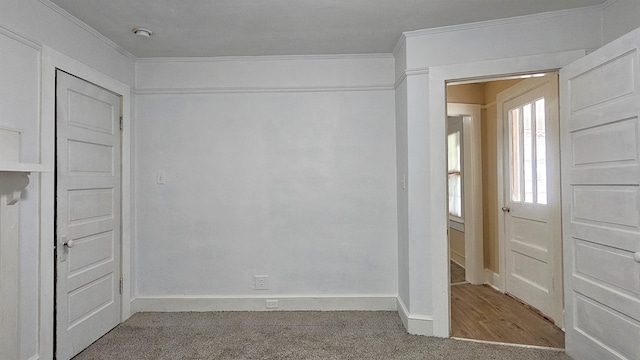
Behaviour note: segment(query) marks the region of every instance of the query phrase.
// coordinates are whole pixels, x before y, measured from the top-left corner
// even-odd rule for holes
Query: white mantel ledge
[[[7,195],[7,205],[13,205],[17,203],[20,199],[22,191],[29,183],[29,177],[30,172],[10,171],[0,171],[0,195]]]

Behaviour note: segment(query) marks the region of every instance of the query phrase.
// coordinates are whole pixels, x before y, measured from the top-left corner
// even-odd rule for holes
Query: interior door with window
[[[640,85],[640,28],[612,42],[561,70],[562,125],[561,130],[563,171],[562,175],[564,260],[566,315],[566,348],[569,355],[577,359],[640,359]]]
[[[501,273],[504,278],[506,292],[529,304],[551,318],[561,327],[562,321],[561,254],[560,191],[558,101],[557,74],[551,74],[546,76],[524,80],[497,96],[502,108],[504,139],[504,213],[503,263],[505,268]]]
[[[69,359],[120,323],[121,302],[120,287],[120,161],[120,97],[104,89],[58,70],[56,78],[56,234],[58,241],[56,248],[56,359]]]

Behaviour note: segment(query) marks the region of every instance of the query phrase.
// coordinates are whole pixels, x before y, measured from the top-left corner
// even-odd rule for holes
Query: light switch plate
[[[166,176],[165,171],[158,171],[157,174],[157,184],[165,184],[165,182]]]

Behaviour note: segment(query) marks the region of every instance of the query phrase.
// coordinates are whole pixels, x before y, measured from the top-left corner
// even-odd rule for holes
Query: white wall
[[[342,296],[395,298],[397,294],[397,271],[394,91],[394,62],[392,56],[251,58],[184,60],[145,60],[137,64],[137,166],[136,199],[137,205],[136,292],[140,300],[137,308],[145,311],[149,299],[171,299],[183,296],[210,299],[212,304],[222,297],[289,297]],[[253,275],[269,275],[269,291],[253,289]],[[158,185],[155,178],[158,171],[166,171],[166,185]]]
[[[636,0],[615,0],[613,1],[608,1],[607,4],[602,13],[602,22],[603,44],[605,44],[639,27],[640,27],[640,2]]]
[[[1,0],[0,9],[0,62],[3,66],[0,81],[0,126],[22,129],[22,162],[37,163],[48,154],[41,154],[40,135],[48,137],[52,134],[39,134],[41,95],[41,53],[42,45],[48,46],[125,83],[133,84],[134,61],[89,32],[37,0]],[[52,273],[53,269],[42,269],[40,262],[40,241],[53,242],[53,234],[41,234],[40,222],[42,199],[40,195],[41,178],[39,174],[32,172],[29,184],[20,202],[20,262],[19,359],[52,358],[51,343],[53,328],[46,329],[49,333],[43,338],[39,332],[42,322],[52,321],[53,313],[42,313],[40,299],[43,294],[51,294],[53,284],[39,284],[41,271]],[[53,254],[44,255],[52,258]]]

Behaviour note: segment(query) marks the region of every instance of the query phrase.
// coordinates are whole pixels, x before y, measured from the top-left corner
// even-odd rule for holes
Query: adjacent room
[[[467,358],[594,359],[639,357],[640,301],[640,158],[638,110],[640,87],[640,4],[637,0],[385,1],[196,1],[0,0],[0,358],[4,360],[150,358]],[[520,324],[489,326],[502,314],[521,314],[515,310],[495,310],[492,318],[461,307],[474,303],[477,290],[486,292],[481,302],[492,308],[492,296],[512,299],[553,332],[550,336],[525,331],[524,340],[492,337]]]

